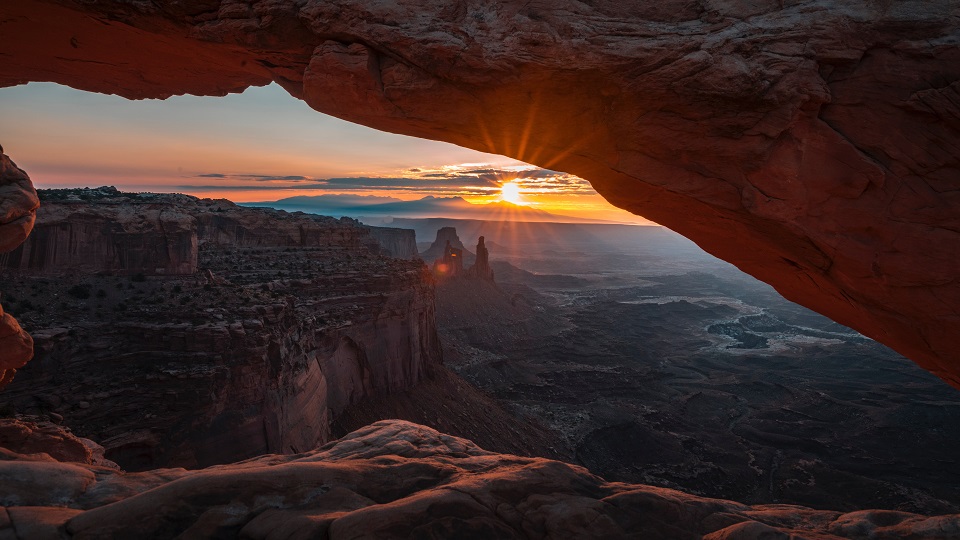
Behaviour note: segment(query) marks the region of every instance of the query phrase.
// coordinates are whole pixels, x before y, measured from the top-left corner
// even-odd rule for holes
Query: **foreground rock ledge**
[[[43,80],[134,98],[165,97],[180,93],[219,95],[275,81],[317,110],[384,130],[442,140],[578,174],[614,204],[662,223],[773,286],[786,296],[889,345],[960,388],[960,128],[960,4],[947,0],[881,2],[841,1],[637,0],[476,2],[325,0],[235,2],[231,0],[157,0],[150,2],[51,0],[19,0],[0,4],[0,86]]]
[[[469,442],[407,421],[379,421],[312,452],[289,456],[269,455],[242,462],[200,470],[165,469],[139,473],[123,473],[107,462],[101,465],[81,452],[70,452],[72,435],[51,433],[51,427],[36,428],[38,442],[16,446],[19,451],[35,451],[49,443],[63,462],[44,454],[20,454],[0,448],[0,538],[262,538],[266,539],[367,538],[667,538],[671,539],[844,538],[948,538],[960,534],[960,515],[931,517],[893,511],[863,511],[844,514],[785,505],[749,506],[729,501],[703,498],[668,489],[603,481],[582,468],[557,461],[490,453]]]

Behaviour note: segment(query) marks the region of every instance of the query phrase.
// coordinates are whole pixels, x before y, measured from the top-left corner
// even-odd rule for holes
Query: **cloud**
[[[408,192],[424,195],[430,194],[443,196],[458,195],[474,196],[495,195],[504,183],[515,182],[527,193],[545,193],[576,195],[591,195],[596,193],[588,182],[573,175],[532,166],[501,168],[473,164],[469,165],[455,165],[432,168],[417,167],[400,171],[397,176],[379,177],[368,176],[317,178],[306,175],[281,175],[210,173],[198,174],[195,178],[224,180],[223,185],[181,185],[176,188],[186,190],[258,191],[275,190],[294,190],[327,191],[340,193],[363,192]]]
[[[427,175],[423,175],[416,177],[363,177],[341,178],[330,178],[324,182],[332,186],[350,186],[370,188],[403,187],[409,189],[427,189],[443,187],[484,187],[497,188],[500,183],[476,177],[464,177],[460,176],[437,178]]]
[[[317,181],[311,177],[300,175],[270,175],[246,174],[204,173],[196,175],[197,178],[212,178],[236,181],[256,181],[260,182],[277,181],[297,182],[310,181]]]

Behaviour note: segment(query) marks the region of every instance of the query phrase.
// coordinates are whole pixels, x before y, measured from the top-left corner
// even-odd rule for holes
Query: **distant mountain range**
[[[418,200],[406,201],[391,197],[347,195],[321,195],[317,196],[296,196],[275,201],[242,203],[242,206],[265,206],[290,211],[299,211],[336,217],[345,216],[364,219],[367,224],[375,224],[379,221],[388,222],[387,218],[419,218],[436,217],[493,221],[547,222],[562,223],[612,223],[603,221],[559,215],[525,206],[504,202],[473,204],[460,197],[441,197],[427,196]]]

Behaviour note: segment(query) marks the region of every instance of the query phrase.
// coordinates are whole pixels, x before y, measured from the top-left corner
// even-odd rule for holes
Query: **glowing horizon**
[[[459,196],[474,204],[501,201],[503,184],[515,185],[517,202],[534,209],[572,217],[642,224],[654,223],[608,204],[586,181],[570,174],[546,170],[503,156],[487,154],[441,142],[382,132],[318,113],[277,86],[256,87],[223,97],[176,96],[165,100],[130,101],[120,97],[84,92],[50,83],[35,83],[0,89],[0,114],[6,119],[0,127],[0,142],[14,161],[29,174],[37,188],[93,187],[111,185],[125,191],[181,192],[201,197],[224,198],[237,202],[265,202],[300,195],[373,195],[413,201],[428,195],[440,197]]]

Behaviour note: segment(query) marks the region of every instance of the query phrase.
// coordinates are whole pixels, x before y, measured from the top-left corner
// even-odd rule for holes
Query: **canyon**
[[[549,234],[550,224],[520,224],[535,245],[504,246],[520,236],[509,226],[494,224],[476,250],[474,272],[440,281],[435,304],[434,281],[423,261],[390,257],[369,228],[352,220],[237,206],[230,202],[179,195],[133,194],[99,188],[40,191],[34,237],[2,257],[4,302],[15,308],[34,337],[36,356],[4,390],[0,437],[0,533],[14,538],[237,537],[463,537],[548,538],[557,536],[737,539],[763,538],[939,538],[960,531],[947,470],[929,482],[926,463],[949,464],[953,458],[930,445],[929,459],[913,461],[910,478],[895,473],[867,482],[875,462],[901,458],[838,439],[822,420],[795,422],[793,415],[827,415],[816,399],[788,399],[783,414],[768,404],[761,415],[750,411],[765,387],[807,392],[774,374],[783,361],[767,355],[754,365],[720,367],[727,375],[686,398],[680,412],[667,400],[635,425],[596,423],[611,399],[643,401],[670,394],[655,386],[671,374],[709,373],[711,365],[621,369],[589,367],[592,354],[609,359],[624,333],[604,316],[636,325],[630,339],[679,352],[702,346],[702,319],[648,314],[653,322],[583,304],[598,320],[585,322],[555,309],[524,283],[589,291],[591,264],[625,296],[635,291],[614,271],[669,260],[657,252],[596,254],[564,251],[556,241],[576,237],[576,225],[558,225],[566,234]],[[924,422],[885,388],[873,386],[863,394],[873,415],[899,430],[911,423],[923,442]],[[720,485],[720,492],[756,499],[742,487],[766,482],[768,447],[778,448],[768,482],[779,498],[807,497],[809,506],[772,501],[742,503],[703,494]],[[763,349],[746,337],[765,328],[737,318],[708,339]],[[789,431],[811,430],[825,453],[791,450],[776,430],[786,417]],[[666,276],[637,281],[642,291],[697,296],[716,287],[681,281],[659,292],[649,284]],[[928,382],[909,385],[944,409],[940,427],[951,426],[950,396],[939,398]],[[861,419],[863,436],[882,446],[889,436]],[[738,444],[758,443],[751,463],[737,464]],[[729,414],[731,435],[698,428],[700,421],[714,425]],[[645,249],[663,245],[666,232],[649,226]],[[444,329],[444,346],[458,375],[442,365],[437,319]],[[686,443],[676,446],[645,423],[650,418]],[[524,270],[513,264],[563,267],[566,276]],[[463,245],[454,227],[435,233],[439,242]],[[610,245],[624,247],[615,227],[597,226]],[[569,461],[586,462],[621,481],[606,481]],[[765,386],[738,380],[743,369],[774,382]],[[822,396],[839,422],[847,413],[834,396]],[[433,425],[483,442],[483,448],[472,442],[397,417]],[[415,239],[409,230],[386,235],[402,247]],[[730,319],[730,308],[701,309],[712,317]],[[841,495],[824,496],[837,481],[850,487]],[[890,367],[878,356],[865,356],[868,366]],[[581,365],[573,365],[562,343],[568,343]],[[585,245],[596,247],[599,240],[581,232]],[[860,510],[866,500],[889,508]],[[495,399],[472,387],[471,380],[490,390]],[[814,335],[836,338],[836,330],[827,328]],[[737,404],[723,396],[728,391],[743,396]],[[864,475],[842,477],[845,466]],[[462,223],[475,235],[485,227]],[[709,444],[688,447],[699,436]],[[753,324],[734,333],[733,324]],[[662,328],[681,322],[672,334]]]
[[[107,457],[131,471],[167,466],[201,467],[265,454],[306,451],[331,440],[331,425],[341,411],[368,396],[404,390],[417,384],[431,367],[440,365],[431,280],[422,262],[384,256],[370,229],[351,220],[239,207],[230,202],[175,195],[121,193],[111,188],[42,191],[35,232],[19,248],[0,256],[5,305],[15,307],[33,336],[35,357],[3,391],[4,402],[19,412],[51,415],[104,444]],[[390,238],[414,238],[397,230]]]
[[[501,2],[225,1],[81,2],[74,0],[24,0],[0,4],[0,87],[42,80],[134,98],[224,94],[274,82],[319,111],[388,131],[436,139],[579,175],[612,203],[669,227],[796,301],[893,348],[954,387],[960,387],[960,222],[960,112],[960,5],[944,0],[894,2],[687,0],[662,2]],[[0,485],[11,486],[0,503],[0,535],[24,538],[165,536],[282,538],[379,536],[759,538],[947,538],[960,536],[960,518],[890,510],[836,511],[793,505],[750,505],[631,483],[607,482],[579,467],[541,458],[501,454],[402,420],[375,423],[333,441],[335,416],[382,394],[410,392],[439,361],[429,280],[407,237],[371,231],[353,222],[258,212],[259,224],[242,230],[228,216],[245,211],[214,200],[181,214],[141,203],[149,230],[135,230],[121,214],[87,215],[66,229],[52,228],[23,243],[43,209],[29,178],[0,150],[0,247],[5,267],[28,272],[6,286],[0,316],[0,386],[38,419],[3,420]],[[703,417],[719,402],[735,412],[715,419],[765,441],[780,428],[776,420],[735,413],[741,403],[720,394],[763,387],[747,370],[684,398]],[[533,383],[500,387],[506,395],[542,398],[543,387],[577,408],[620,391],[607,380],[590,380],[598,396],[564,392],[577,371],[551,368],[529,375]],[[731,319],[704,338],[747,350],[766,339],[765,323],[678,302],[677,321],[702,308]],[[646,338],[644,298],[620,298],[637,305],[585,323],[623,325],[616,337]],[[789,405],[801,431],[822,422],[816,408],[838,405],[826,395],[802,394]],[[578,450],[583,458],[618,475],[641,462],[610,462],[599,446],[619,443],[610,431]],[[633,425],[627,438],[685,459],[692,453]],[[859,387],[863,402],[842,410],[857,413],[883,408],[884,400]],[[112,241],[84,243],[90,260],[69,246],[93,232],[111,235]],[[843,440],[829,440],[817,449],[858,459]],[[863,382],[888,366],[880,359],[857,368]],[[105,445],[79,439],[46,420],[62,421]],[[112,383],[84,371],[95,364],[116,374]],[[272,454],[200,470],[183,470],[264,453]],[[135,370],[152,374],[141,383],[123,383]],[[631,392],[647,384],[643,373],[629,378]],[[144,420],[162,427],[158,433],[137,430]],[[124,303],[119,287],[144,301]],[[49,268],[69,278],[43,281]],[[327,263],[333,274],[309,273]],[[807,456],[792,456],[802,470]]]
[[[791,504],[845,512],[871,508],[934,515],[960,512],[960,471],[954,450],[960,442],[960,393],[903,357],[854,331],[782,298],[773,289],[698,250],[694,244],[663,228],[604,225],[500,223],[434,219],[402,223],[429,237],[437,227],[455,226],[467,246],[486,236],[496,281],[442,280],[437,283],[437,325],[447,367],[494,398],[519,418],[535,418],[555,435],[565,461],[580,465],[609,481],[639,483],[748,504]]]
[[[387,131],[437,139],[580,175],[612,203],[678,231],[711,253],[776,287],[784,296],[893,347],[943,379],[960,386],[958,355],[960,242],[957,224],[960,124],[956,106],[960,77],[960,7],[949,1],[904,2],[676,0],[664,3],[601,1],[447,3],[418,0],[385,3],[162,1],[143,3],[26,0],[0,5],[0,86],[43,80],[137,99],[181,94],[220,95],[274,82],[319,111]]]

